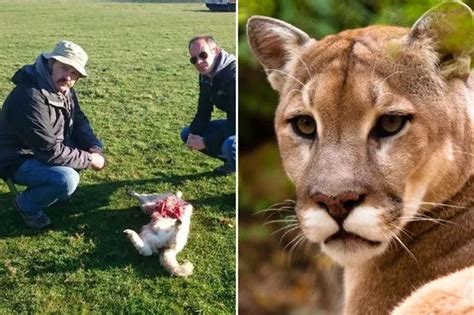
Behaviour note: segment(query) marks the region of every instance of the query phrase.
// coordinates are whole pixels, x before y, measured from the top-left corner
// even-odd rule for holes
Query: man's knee
[[[190,128],[191,127],[187,126],[183,128],[180,134],[180,136],[182,140],[182,141],[186,143],[189,133]]]
[[[80,180],[80,176],[78,172],[72,168],[68,167],[62,167],[60,172],[58,172],[58,176],[55,182],[58,187],[60,195],[65,198],[72,195],[76,189],[78,185]]]
[[[236,155],[236,147],[235,134],[234,136],[228,137],[223,143],[221,149],[222,149],[222,153],[226,158],[230,160],[230,159],[235,161]]]

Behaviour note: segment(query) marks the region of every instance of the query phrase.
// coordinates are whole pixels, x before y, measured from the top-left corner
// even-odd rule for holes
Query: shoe
[[[27,226],[34,229],[41,229],[46,227],[50,225],[51,223],[50,219],[43,212],[39,217],[35,218],[31,217],[25,214],[19,207],[17,203],[16,196],[13,201],[13,203],[14,207],[21,216]]]
[[[222,176],[226,176],[233,173],[234,171],[230,165],[226,163],[223,164],[223,165],[214,169],[213,172],[215,175]]]

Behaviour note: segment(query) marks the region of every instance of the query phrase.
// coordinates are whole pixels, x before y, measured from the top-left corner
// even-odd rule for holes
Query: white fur
[[[387,240],[383,236],[384,234],[382,229],[383,223],[380,217],[380,215],[383,211],[374,207],[366,206],[361,206],[355,208],[349,215],[346,219],[343,224],[344,229],[349,232],[353,233],[369,240],[382,242]]]
[[[324,241],[328,237],[337,232],[339,228],[337,224],[329,215],[326,211],[320,209],[314,208],[309,208],[304,211],[302,217],[301,224],[302,222],[302,229],[308,239],[313,242],[318,243]]]
[[[187,242],[193,208],[191,204],[184,205],[184,214],[180,219],[164,218],[158,218],[154,219],[148,224],[144,226],[139,234],[132,230],[128,229],[124,230],[124,232],[131,242],[141,255],[150,256],[154,253],[160,253],[160,260],[164,268],[173,275],[185,277],[192,275],[194,266],[189,262],[179,264],[175,256],[183,249]],[[130,195],[138,199],[140,203],[140,208],[146,213],[148,207],[154,206],[156,202],[169,196],[171,194],[138,194],[132,191],[128,191]],[[179,191],[176,195],[180,200],[182,195]]]
[[[382,253],[383,253],[388,246],[388,243],[382,243],[375,247],[363,244],[360,244],[360,246],[349,246],[340,242],[333,242],[329,244],[322,244],[321,249],[329,256],[334,260],[341,265],[348,266],[360,266],[364,262],[368,261],[369,259]]]
[[[448,161],[453,162],[455,159],[454,153],[453,146],[452,142],[448,139],[447,138],[445,148],[445,152]]]

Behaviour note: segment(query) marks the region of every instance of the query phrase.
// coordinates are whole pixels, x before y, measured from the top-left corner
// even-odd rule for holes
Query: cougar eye
[[[373,130],[376,137],[379,138],[388,137],[396,134],[402,130],[406,123],[412,117],[409,115],[382,115],[378,120]]]
[[[292,119],[291,122],[292,126],[294,130],[298,135],[306,138],[313,139],[316,133],[316,123],[312,117],[305,115],[301,116],[299,116]]]

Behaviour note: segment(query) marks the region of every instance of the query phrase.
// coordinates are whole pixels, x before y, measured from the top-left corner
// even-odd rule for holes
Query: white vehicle
[[[236,9],[236,0],[205,0],[204,2],[211,12],[212,11],[221,11],[219,12],[228,11],[235,11]]]

